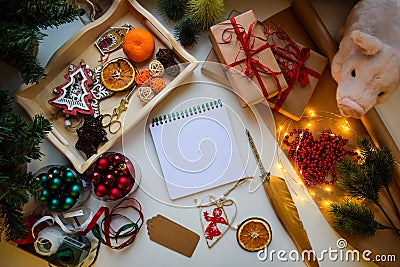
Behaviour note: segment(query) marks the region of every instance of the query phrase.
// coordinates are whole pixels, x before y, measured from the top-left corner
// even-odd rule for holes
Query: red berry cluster
[[[91,181],[94,185],[94,192],[96,196],[101,198],[113,200],[117,200],[128,194],[134,184],[135,178],[135,174],[134,167],[129,159],[128,159],[122,154],[113,152],[113,153],[99,157],[94,164],[93,171],[89,175]]]
[[[314,186],[320,184],[333,184],[336,180],[336,173],[334,167],[337,162],[342,159],[345,154],[357,155],[357,153],[345,148],[345,146],[348,142],[348,140],[339,135],[334,134],[331,130],[324,130],[316,141],[309,129],[295,129],[284,137],[283,143],[289,147],[288,157],[291,159],[296,161],[298,170],[306,186]],[[327,178],[329,174],[332,176],[329,180]],[[290,141],[290,137],[294,137],[294,140]]]

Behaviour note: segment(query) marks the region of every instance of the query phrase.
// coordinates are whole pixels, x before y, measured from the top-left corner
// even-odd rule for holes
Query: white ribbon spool
[[[34,247],[36,252],[40,255],[45,256],[49,256],[57,252],[58,249],[63,242],[64,238],[66,235],[59,226],[49,226],[40,231],[37,238],[34,243]]]

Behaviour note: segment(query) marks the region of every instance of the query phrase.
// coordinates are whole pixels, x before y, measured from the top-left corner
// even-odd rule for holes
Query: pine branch
[[[45,76],[44,68],[39,63],[36,58],[36,52],[38,45],[45,35],[40,31],[49,27],[57,27],[63,24],[76,20],[79,10],[72,0],[26,0],[22,1],[0,1],[0,34],[0,41],[3,45],[0,48],[0,61],[4,61],[8,63],[20,73],[25,84],[36,83]]]
[[[15,206],[9,206],[7,202],[0,201],[0,217],[2,220],[0,224],[0,228],[4,231],[7,241],[22,239],[26,236],[28,230],[24,223],[23,218],[22,209],[15,209]]]
[[[0,36],[0,42],[8,44],[0,47],[0,51],[1,59],[7,62],[19,72],[21,73],[24,83],[35,83],[41,78],[45,77],[44,69],[37,60],[35,52],[39,43],[45,35],[30,25],[21,25],[15,22],[0,22],[0,30],[2,33]]]
[[[32,196],[37,197],[41,188],[41,184],[33,182],[33,174],[27,173],[22,164],[29,162],[34,159],[39,159],[42,154],[39,145],[42,141],[47,133],[51,128],[51,124],[47,119],[40,115],[36,115],[33,119],[32,123],[29,123],[18,114],[12,113],[10,95],[2,88],[0,88],[0,97],[5,96],[0,101],[7,105],[1,108],[8,112],[0,113],[0,211],[0,230],[5,232],[7,240],[13,240],[25,237],[27,229],[23,222],[22,208],[29,199],[29,192]]]
[[[4,90],[0,85],[0,114],[2,114],[13,111],[12,110],[12,97],[10,92],[6,90]]]
[[[379,201],[379,192],[382,187],[378,186],[370,175],[356,163],[347,158],[343,158],[342,160],[337,163],[338,173],[337,185],[346,191],[353,197],[360,199],[365,199],[377,204]]]
[[[7,4],[2,12],[2,21],[12,21],[24,25],[30,25],[35,28],[40,29],[45,29],[49,27],[57,27],[63,24],[71,22],[77,18],[78,10],[73,1],[63,0],[32,0],[28,1],[17,1],[12,5]]]
[[[394,171],[394,160],[390,150],[384,147],[379,149],[369,140],[363,137],[358,143],[361,153],[361,158],[359,163],[357,163],[345,158],[340,161],[337,165],[338,171],[338,185],[353,197],[373,202],[382,212],[389,222],[392,228],[395,229],[396,227],[392,220],[379,201],[379,194],[383,187],[388,193],[392,203],[395,207],[397,211],[397,216],[400,217],[398,208],[390,192],[389,187],[392,182],[392,178]],[[400,235],[400,231],[395,232]]]
[[[333,217],[333,225],[336,229],[347,232],[353,235],[357,235],[363,237],[369,237],[374,236],[380,225],[377,221],[375,221],[373,212],[364,205],[355,202],[345,198],[343,202],[337,203],[332,203],[328,211]]]
[[[397,216],[400,220],[400,211],[390,191],[390,187],[392,183],[392,179],[394,172],[395,161],[393,156],[389,148],[385,146],[378,148],[374,145],[372,141],[366,138],[364,138],[358,141],[358,146],[360,147],[361,155],[361,166],[367,170],[367,171],[379,186],[384,187],[389,197],[392,204],[396,210]]]
[[[358,141],[358,146],[360,147],[361,155],[361,164],[364,168],[368,169],[368,171],[375,179],[377,183],[383,186],[388,187],[391,185],[394,172],[394,160],[393,156],[391,152],[388,148],[384,146],[380,149],[376,147],[371,141],[366,138],[364,138]]]
[[[7,240],[14,240],[22,238],[26,236],[27,231],[26,227],[23,223],[23,215],[22,211],[24,204],[29,200],[29,195],[27,191],[27,185],[30,181],[32,176],[26,176],[25,172],[21,169],[15,168],[13,170],[9,170],[10,175],[0,174],[2,178],[0,181],[0,216],[2,223],[0,226],[5,231]]]
[[[31,162],[32,159],[39,159],[42,155],[39,144],[40,144],[45,136],[51,129],[51,125],[49,121],[41,115],[36,115],[31,124],[18,115],[11,112],[0,117],[0,124],[7,129],[12,129],[11,133],[0,142],[0,147],[3,153],[0,154],[0,166],[4,166]]]

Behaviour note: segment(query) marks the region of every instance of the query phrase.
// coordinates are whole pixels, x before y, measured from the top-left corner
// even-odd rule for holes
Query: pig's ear
[[[357,47],[361,50],[364,55],[374,55],[379,52],[383,48],[383,44],[380,41],[380,40],[366,33],[364,33],[358,30],[356,30],[351,33],[351,38],[356,46]]]

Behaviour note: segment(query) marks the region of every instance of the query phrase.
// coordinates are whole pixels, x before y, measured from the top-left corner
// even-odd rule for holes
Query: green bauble
[[[44,186],[45,185],[46,185],[48,177],[46,173],[40,173],[35,179],[39,181],[40,184]]]
[[[158,6],[158,10],[162,16],[163,16],[171,20],[178,20],[182,18],[184,16],[187,5],[187,0],[159,0]]]
[[[72,183],[76,181],[76,177],[74,173],[71,169],[68,168],[67,167],[63,173],[63,180],[67,183]]]
[[[58,190],[62,188],[63,184],[63,179],[59,176],[55,176],[49,181],[48,185],[50,188],[50,189],[54,190]]]
[[[212,26],[220,22],[223,17],[225,13],[224,0],[189,0],[188,5],[188,15],[193,21],[193,22],[197,24],[200,30],[208,30]]]
[[[59,176],[61,174],[61,170],[60,168],[55,166],[56,167],[52,167],[48,170],[47,174],[49,178],[52,177]]]
[[[70,185],[67,189],[67,192],[66,193],[73,197],[79,197],[81,190],[81,186],[78,184],[74,184]]]
[[[47,201],[50,196],[50,192],[48,190],[44,189],[41,194],[39,198],[41,201]]]
[[[73,207],[77,201],[77,199],[73,197],[67,196],[65,197],[63,197],[62,202],[62,209],[65,211]]]
[[[61,200],[59,198],[55,197],[51,197],[50,199],[49,197],[48,204],[47,202],[48,207],[50,210],[51,211],[55,212],[59,210],[61,206]]]

